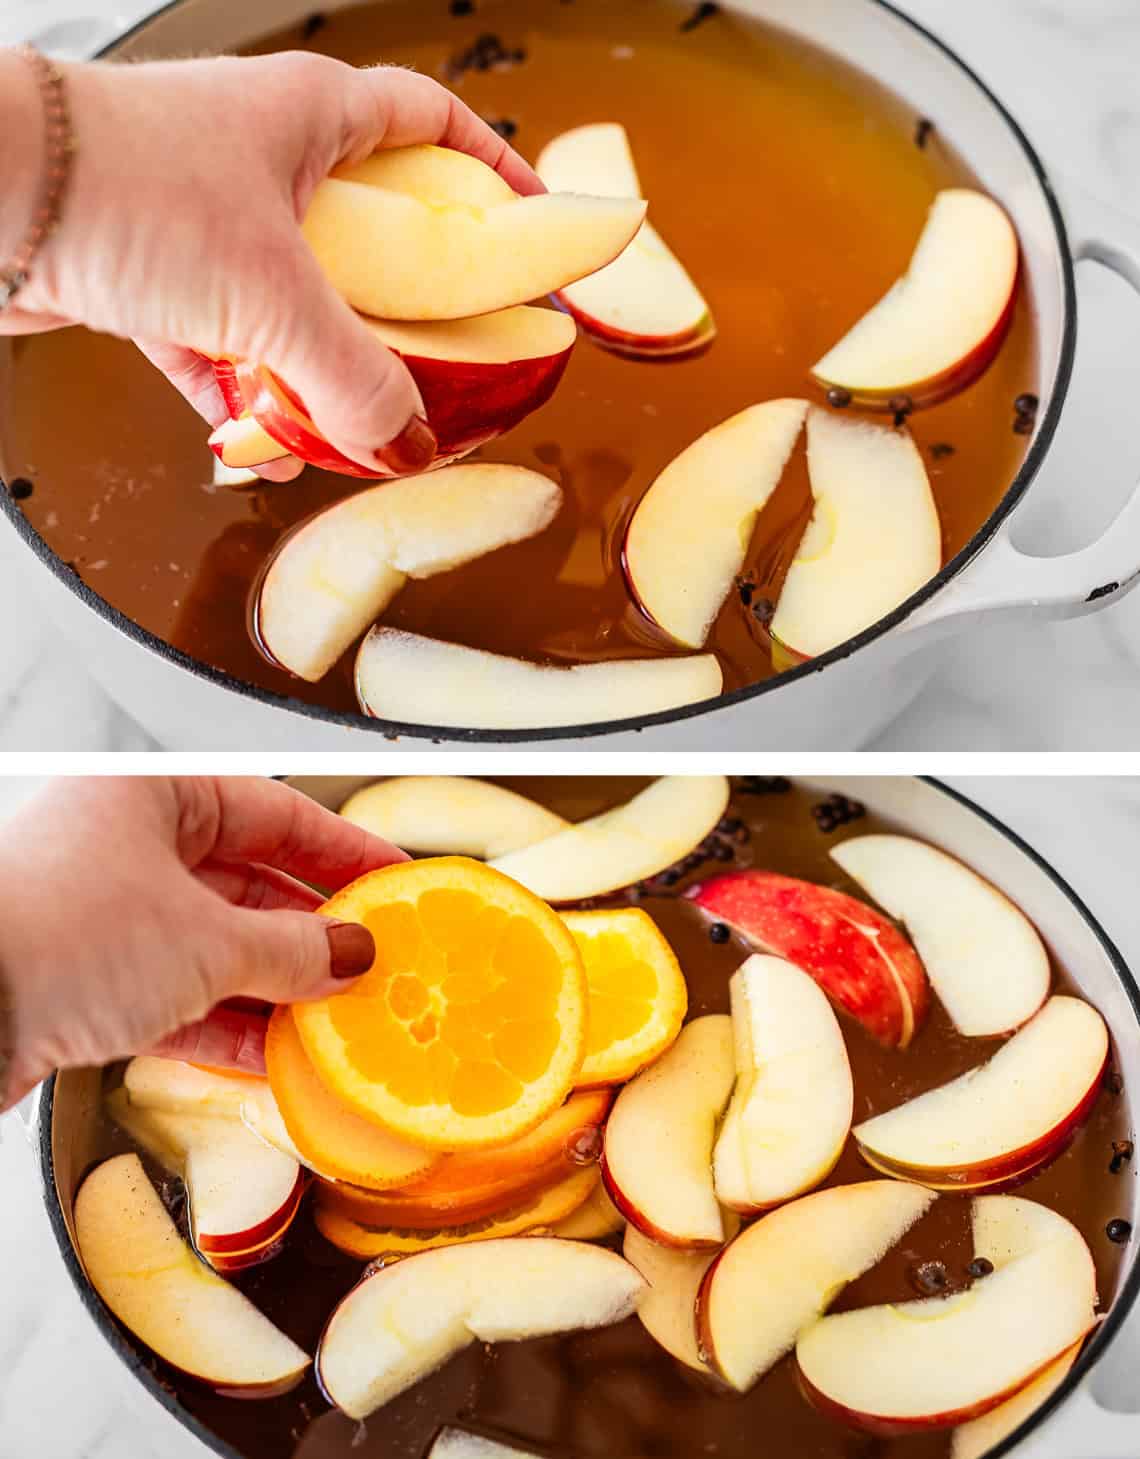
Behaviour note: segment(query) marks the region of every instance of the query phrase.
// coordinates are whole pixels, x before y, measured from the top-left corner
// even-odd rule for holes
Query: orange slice
[[[550,1230],[588,1200],[597,1183],[598,1175],[596,1167],[584,1170],[553,1186],[527,1207],[496,1220],[470,1224],[435,1233],[422,1233],[372,1229],[355,1221],[319,1200],[314,1212],[315,1225],[324,1237],[347,1254],[366,1260],[410,1255],[439,1247]]]
[[[506,1142],[525,1134],[562,1103],[574,1083],[586,1048],[586,985],[581,955],[565,923],[539,898],[508,877],[479,862],[459,857],[442,857],[394,864],[364,876],[325,903],[323,915],[364,923],[374,934],[378,954],[372,967],[341,996],[293,1005],[293,1017],[307,1054],[321,1082],[353,1111],[404,1138],[433,1149],[458,1150]]]
[[[667,940],[647,913],[634,907],[608,910],[565,913],[563,919],[573,935],[583,957],[588,985],[588,1025],[586,1055],[576,1082],[579,1088],[624,1082],[666,1050],[677,1037],[687,1010],[687,987],[679,963]]]
[[[394,1136],[343,1106],[321,1083],[307,1057],[288,1006],[277,1007],[270,1019],[266,1042],[266,1062],[270,1085],[285,1127],[303,1160],[328,1176],[375,1190],[402,1184],[422,1176],[441,1158],[435,1153]]]
[[[612,1092],[607,1089],[577,1093],[526,1135],[505,1145],[445,1156],[427,1175],[395,1191],[360,1190],[352,1185],[321,1183],[321,1203],[364,1225],[405,1230],[441,1230],[482,1220],[515,1208],[592,1162],[601,1143],[601,1128],[612,1101]]]

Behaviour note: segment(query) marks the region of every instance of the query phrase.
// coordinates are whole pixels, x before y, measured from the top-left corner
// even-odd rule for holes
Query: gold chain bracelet
[[[46,159],[43,184],[37,210],[22,242],[12,259],[0,269],[0,313],[6,308],[27,280],[33,259],[59,222],[75,150],[75,143],[63,72],[48,58],[30,46],[21,49],[32,67],[43,102],[46,125]]]

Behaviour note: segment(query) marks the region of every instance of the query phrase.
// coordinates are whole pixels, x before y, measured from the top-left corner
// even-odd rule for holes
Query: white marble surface
[[[906,0],[906,8],[950,42],[1006,100],[1052,168],[1131,213],[1140,239],[1140,96],[1135,82],[1140,64],[1140,5],[1130,0]],[[877,749],[1044,749],[1133,748],[1140,733],[1140,593],[1098,615],[1065,624],[1019,623],[956,641],[926,694],[882,735]],[[1100,268],[1086,265],[1081,271],[1082,313],[1076,386],[1049,467],[1049,481],[1037,484],[1031,512],[1019,515],[1017,541],[1029,550],[1055,552],[1083,544],[1108,522],[1140,470],[1140,447],[1131,400],[1140,385],[1134,347],[1140,325],[1140,301]],[[0,573],[0,620],[9,626],[0,643],[0,749],[147,749],[147,736],[111,704],[53,628],[28,616],[14,575]],[[0,10],[0,41],[48,28],[65,12],[130,18],[148,8],[143,0],[3,0]]]
[[[116,1366],[74,1295],[57,1257],[40,1202],[31,1153],[16,1120],[9,1116],[0,1123],[0,1265],[0,1459],[171,1459],[148,1446],[123,1398],[124,1387]],[[1132,966],[1140,972],[1140,926],[1134,914],[1136,853],[1140,840],[1140,780],[1003,778],[954,780],[955,786],[1001,818],[1047,857],[1085,899]],[[1098,1447],[1091,1429],[1083,1438],[1079,1459],[1104,1459],[1140,1452],[1140,1317],[1136,1315],[1093,1378],[1097,1400],[1109,1408],[1136,1414],[1135,1449]],[[0,821],[32,787],[26,782],[0,780]],[[1078,1459],[1076,1453],[1045,1443],[1033,1451],[1034,1459]]]

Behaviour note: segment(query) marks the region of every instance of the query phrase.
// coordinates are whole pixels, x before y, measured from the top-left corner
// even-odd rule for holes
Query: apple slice
[[[778,957],[754,955],[731,977],[730,988],[736,1071],[736,1084],[715,1145],[713,1168],[717,1200],[742,1214],[753,1214],[790,1199],[820,1183],[837,1163],[850,1129],[854,1095],[852,1076],[842,1032],[826,997],[808,974]]]
[[[987,1412],[1017,1392],[1084,1337],[1096,1321],[1096,1272],[1089,1249],[1075,1226],[1041,1206],[1031,1218],[1025,1210],[1035,1203],[1008,1197],[988,1198],[974,1207],[975,1251],[993,1262],[996,1270],[964,1291],[948,1297],[871,1307],[825,1317],[800,1336],[795,1353],[806,1391],[825,1412],[853,1426],[886,1436],[958,1424]],[[984,1209],[992,1201],[1010,1202],[1009,1210],[1000,1214]],[[1005,1240],[1009,1227],[1021,1227],[1021,1239],[1011,1245]],[[986,1226],[992,1223],[999,1238],[988,1246]]]
[[[807,414],[808,462],[814,503],[812,516],[785,577],[771,626],[772,637],[803,658],[823,654],[880,621],[938,573],[942,559],[941,526],[922,457],[908,432],[841,418],[814,408]]]
[[[455,1428],[445,1428],[440,1433],[427,1455],[427,1459],[541,1459],[533,1451],[525,1450]]]
[[[808,406],[804,401],[785,398],[750,407],[713,428],[674,459],[643,496],[631,520],[625,540],[623,562],[630,588],[645,615],[681,644],[701,648],[742,566],[759,514],[778,485],[802,429]]]
[[[704,348],[717,331],[707,302],[650,222],[645,221],[628,247],[609,265],[558,292],[556,298],[598,343],[616,352],[636,358],[673,358]],[[626,131],[619,123],[603,123],[577,127],[556,137],[541,152],[534,168],[551,193],[572,193],[614,198],[640,198],[643,194]]]
[[[631,1225],[659,1244],[684,1248],[717,1247],[724,1239],[724,1225],[713,1182],[712,1157],[717,1122],[730,1096],[734,1076],[732,1019],[724,1015],[705,1015],[685,1026],[670,1050],[623,1088],[615,1103],[604,1133],[603,1177],[611,1199]]]
[[[137,1056],[128,1063],[124,1071],[123,1084],[130,1103],[143,1109],[185,1114],[221,1116],[236,1120],[242,1118],[242,1106],[253,1081],[236,1074],[227,1075],[207,1070],[191,1063],[151,1056]]]
[[[904,936],[883,915],[852,897],[820,885],[755,869],[720,874],[684,893],[712,918],[731,924],[761,948],[786,959],[809,974],[835,1004],[859,1022],[876,1039],[889,1047],[906,1047],[926,1015],[930,994],[920,959]]]
[[[588,1244],[538,1237],[500,1240],[440,1249],[388,1266],[367,1277],[338,1304],[322,1336],[317,1361],[319,1380],[331,1401],[351,1417],[362,1419],[440,1366],[451,1355],[473,1341],[490,1343],[610,1325],[632,1314],[644,1294],[645,1284],[635,1269],[616,1254]]]
[[[638,660],[624,659],[562,667],[537,664],[378,626],[365,637],[356,660],[356,691],[364,713],[392,721],[448,727],[494,729],[574,728],[662,712],[718,696],[724,681],[715,655]]]
[[[628,886],[666,869],[696,848],[723,816],[731,793],[725,776],[663,776],[628,801],[526,848],[496,858],[490,863],[551,903],[580,901]]]
[[[259,484],[262,479],[256,472],[248,468],[233,468],[225,466],[215,455],[212,467],[211,480],[212,486],[236,489]]]
[[[711,1371],[698,1346],[696,1320],[698,1294],[706,1272],[720,1254],[714,1249],[685,1250],[659,1245],[629,1224],[625,1231],[623,1255],[645,1278],[649,1289],[638,1310],[638,1316],[649,1335],[670,1354],[694,1370],[707,1374]],[[733,1237],[741,1224],[735,1213],[725,1211],[723,1215],[726,1236]]]
[[[612,1203],[603,1182],[599,1180],[588,1199],[576,1210],[551,1228],[551,1234],[562,1239],[585,1241],[600,1240],[620,1232],[627,1227],[625,1218]]]
[[[268,562],[255,602],[255,629],[265,652],[278,664],[308,681],[321,679],[353,641],[368,628],[409,578],[427,578],[542,531],[556,516],[562,502],[560,487],[541,474],[519,466],[478,463],[450,467],[433,475],[384,484],[339,500],[285,537]]]
[[[380,319],[426,320],[465,319],[540,298],[603,268],[624,250],[645,220],[644,201],[550,194],[515,198],[487,207],[423,199],[361,182],[327,179],[316,188],[303,222],[304,235],[329,281],[356,309]]]
[[[402,358],[419,389],[426,417],[437,439],[437,454],[429,469],[447,465],[509,430],[548,401],[565,371],[577,334],[572,319],[547,308],[515,307],[473,319],[439,322],[365,321],[377,340]],[[302,400],[267,368],[238,362],[235,373],[244,403],[272,440],[314,466],[357,477],[376,478],[395,474],[379,466],[369,467],[348,458],[332,447],[314,424]]]
[[[477,208],[487,208],[512,200],[516,195],[504,178],[482,160],[457,150],[429,144],[417,144],[404,147],[382,150],[355,164],[340,164],[332,173],[333,178],[366,184],[413,196],[430,205],[464,203]]]
[[[864,1159],[885,1173],[940,1189],[977,1189],[1023,1178],[1061,1153],[1096,1104],[1108,1052],[1108,1033],[1100,1013],[1076,997],[1055,996],[982,1066],[855,1127],[854,1132]]]
[[[239,471],[287,457],[290,451],[267,433],[252,415],[244,415],[236,419],[228,419],[216,428],[208,438],[208,444],[223,467]]]
[[[906,394],[917,404],[929,404],[964,387],[985,370],[1000,347],[1013,314],[1019,266],[1018,238],[1005,211],[990,197],[970,189],[948,189],[937,194],[906,274],[811,370],[821,386],[847,390],[858,404],[888,406],[892,397]]]
[[[1014,1395],[986,1413],[957,1427],[952,1434],[949,1459],[983,1459],[1048,1400],[1068,1374],[1080,1353],[1084,1339],[1076,1343]]]
[[[956,859],[923,842],[901,835],[874,835],[851,838],[830,851],[831,857],[888,913],[905,924],[927,969],[931,984],[960,1034],[973,1037],[999,1035],[1019,1027],[1035,1014],[1049,995],[1050,973],[1048,956],[1031,922],[999,890]]]
[[[396,845],[425,854],[469,856],[486,860],[532,844],[568,827],[568,822],[532,799],[490,782],[466,776],[400,776],[374,783],[353,794],[340,808],[341,816]]]
[[[124,1088],[109,1096],[107,1106],[115,1121],[144,1149],[185,1182],[193,1244],[206,1259],[241,1254],[259,1259],[261,1253],[283,1236],[295,1215],[305,1188],[305,1177],[297,1161],[260,1140],[246,1125],[229,1118],[140,1109],[131,1104]]]
[[[201,1263],[181,1238],[135,1154],[127,1154],[105,1161],[86,1177],[74,1201],[75,1240],[89,1279],[110,1310],[135,1336],[166,1361],[226,1396],[271,1397],[291,1389],[301,1380],[309,1364],[309,1356],[259,1312],[248,1299]]]
[[[936,1196],[918,1187],[891,1181],[869,1181],[815,1192],[769,1213],[732,1240],[710,1266],[697,1298],[696,1317],[700,1345],[714,1370],[737,1390],[746,1391],[796,1344],[798,1337],[816,1321],[846,1285],[877,1264],[929,1208]]]

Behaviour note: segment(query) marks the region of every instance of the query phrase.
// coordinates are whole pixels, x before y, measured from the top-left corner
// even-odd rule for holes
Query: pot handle
[[[1081,1385],[1050,1418],[1040,1431],[1040,1437],[1024,1445],[1026,1459],[1080,1455],[1082,1459],[1136,1459],[1140,1442],[1140,1415],[1114,1412],[1104,1408],[1096,1401],[1087,1382]],[[1021,1454],[1022,1449],[1019,1445],[1016,1453]]]
[[[1007,520],[987,546],[950,584],[906,619],[905,628],[926,628],[950,618],[1015,611],[1023,617],[1027,608],[1039,616],[1054,619],[1077,617],[1097,610],[1128,592],[1140,579],[1140,486],[1138,482],[1127,502],[1098,539],[1080,550],[1059,556],[1037,557],[1021,552],[1011,541],[1011,522]],[[1132,218],[1071,184],[1064,189],[1073,262],[1096,261],[1116,273],[1140,295],[1140,228]]]

